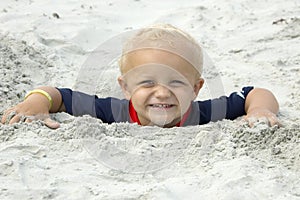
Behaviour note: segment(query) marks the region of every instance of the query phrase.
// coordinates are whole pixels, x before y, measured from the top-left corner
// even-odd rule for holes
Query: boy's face
[[[187,111],[191,103],[196,97],[204,82],[192,65],[179,56],[166,51],[154,49],[145,49],[132,52],[127,55],[125,73],[118,80],[127,99],[131,99],[133,105],[138,115],[138,117],[142,125],[155,125],[163,127],[171,127],[176,125]]]

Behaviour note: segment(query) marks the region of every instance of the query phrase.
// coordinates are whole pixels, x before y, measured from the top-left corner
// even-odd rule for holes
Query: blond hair
[[[122,74],[125,73],[127,58],[127,54],[134,51],[144,49],[157,49],[167,51],[177,55],[181,57],[191,64],[199,73],[200,76],[202,73],[202,67],[203,63],[202,50],[200,46],[194,38],[187,33],[169,24],[155,24],[140,30],[132,37],[127,40],[123,47],[122,55],[119,61],[120,69]]]

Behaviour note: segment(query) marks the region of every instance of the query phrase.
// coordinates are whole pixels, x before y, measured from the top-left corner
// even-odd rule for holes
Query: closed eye
[[[169,84],[171,85],[169,86],[176,87],[185,86],[188,84],[186,82],[179,80],[172,80]]]
[[[151,80],[144,80],[138,83],[138,84],[145,87],[151,87],[155,85],[155,81]]]

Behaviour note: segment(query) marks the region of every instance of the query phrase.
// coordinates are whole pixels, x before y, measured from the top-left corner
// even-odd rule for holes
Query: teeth
[[[168,104],[154,104],[151,106],[156,107],[163,108],[167,108],[171,106]]]

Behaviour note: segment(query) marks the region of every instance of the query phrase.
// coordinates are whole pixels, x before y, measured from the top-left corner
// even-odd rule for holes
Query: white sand
[[[108,39],[127,30],[137,29],[156,22],[167,22],[179,27],[192,34],[204,47],[214,62],[221,77],[225,94],[236,91],[247,85],[251,85],[268,88],[277,96],[281,107],[279,116],[284,126],[269,128],[263,124],[258,124],[252,129],[238,119],[233,121],[226,120],[201,126],[181,128],[163,129],[152,127],[142,127],[127,123],[107,125],[96,119],[87,116],[81,117],[73,117],[61,112],[51,116],[62,124],[58,130],[50,130],[37,121],[31,124],[0,125],[0,199],[219,199],[300,199],[300,99],[300,51],[300,4],[298,0],[252,1],[248,0],[224,2],[215,0],[211,1],[157,1],[132,0],[112,1],[35,1],[0,1],[0,83],[1,113],[10,106],[20,102],[27,91],[39,85],[49,85],[61,87],[76,87],[79,83],[80,71],[91,51]],[[113,66],[100,75],[98,85],[93,87],[99,96],[117,96],[115,77],[119,70]],[[206,87],[200,94],[199,99],[209,98],[218,94],[212,79],[207,79]],[[214,74],[206,68],[205,78],[209,78]]]

